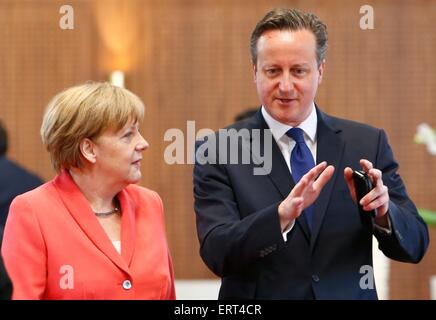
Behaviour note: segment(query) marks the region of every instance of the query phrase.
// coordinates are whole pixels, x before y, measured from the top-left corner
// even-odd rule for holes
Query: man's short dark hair
[[[8,138],[6,130],[1,120],[0,121],[0,156],[2,156],[6,154],[8,146]]]
[[[268,12],[262,20],[258,22],[251,35],[250,46],[251,55],[253,64],[256,65],[257,61],[257,46],[258,40],[264,32],[271,30],[285,30],[296,31],[305,29],[310,31],[314,34],[316,41],[316,55],[318,66],[320,65],[325,58],[327,49],[327,42],[328,38],[326,25],[315,15],[311,13],[307,13],[294,9],[279,8]]]

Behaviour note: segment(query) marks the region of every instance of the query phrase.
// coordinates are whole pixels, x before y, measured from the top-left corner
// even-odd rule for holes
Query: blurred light
[[[111,84],[115,86],[117,86],[123,88],[125,87],[124,82],[124,73],[123,71],[115,70],[117,71],[113,71],[110,75],[110,77],[109,79]]]
[[[99,67],[104,74],[108,74],[114,70],[122,70],[126,72],[133,70],[138,60],[138,51],[135,45],[139,41],[144,42],[144,34],[140,12],[144,10],[142,1],[134,0],[127,1],[115,0],[95,0],[90,2],[93,6],[93,12],[101,46],[99,49],[98,58]]]

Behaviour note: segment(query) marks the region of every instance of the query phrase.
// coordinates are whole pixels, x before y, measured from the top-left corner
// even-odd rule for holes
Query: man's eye
[[[298,75],[302,75],[306,73],[306,70],[305,69],[297,68],[299,69],[294,69],[294,73]]]
[[[277,69],[267,69],[266,72],[266,74],[271,76],[276,74],[277,73]]]
[[[126,137],[127,138],[132,136],[133,132],[130,131],[126,133],[123,137]]]

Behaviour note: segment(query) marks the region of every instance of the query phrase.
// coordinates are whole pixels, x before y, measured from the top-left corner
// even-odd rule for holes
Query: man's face
[[[318,86],[321,82],[324,68],[324,61],[318,68],[316,57],[316,45],[314,33],[307,30],[292,31],[286,30],[271,30],[262,34],[258,41],[257,46],[258,55],[257,64],[253,66],[254,70],[254,76],[258,95],[261,102],[271,116],[278,121],[293,126],[297,126],[309,116],[311,109],[311,105],[314,100]]]

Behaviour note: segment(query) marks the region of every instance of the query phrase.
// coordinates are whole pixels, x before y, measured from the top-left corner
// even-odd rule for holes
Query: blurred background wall
[[[48,157],[40,141],[39,132],[43,111],[50,98],[64,88],[89,80],[107,80],[111,71],[119,69],[125,72],[126,87],[141,97],[146,104],[146,115],[142,130],[151,146],[144,156],[142,184],[158,191],[163,199],[166,211],[167,231],[177,279],[215,278],[199,258],[192,193],[192,165],[167,165],[164,160],[164,150],[170,143],[164,141],[164,132],[171,128],[179,128],[186,134],[187,120],[194,120],[197,132],[200,128],[217,129],[229,124],[240,111],[258,105],[248,48],[250,34],[256,23],[270,9],[281,6],[294,7],[314,12],[328,25],[329,47],[324,80],[319,90],[317,102],[325,112],[384,128],[389,137],[410,195],[419,207],[436,209],[436,158],[430,156],[422,145],[414,144],[413,139],[418,124],[424,121],[436,126],[434,106],[436,98],[436,35],[434,28],[436,1],[430,0],[399,1],[315,0],[296,1],[262,0],[94,0],[59,1],[55,0],[0,0],[0,116],[10,133],[10,157],[48,180],[54,176]],[[394,299],[429,299],[429,277],[436,273],[436,245],[432,242],[427,255],[419,265],[391,264],[389,275],[389,298]],[[366,3],[374,8],[375,24],[373,30],[361,30],[359,8]],[[62,30],[59,26],[60,6],[70,4],[74,10],[74,30]],[[436,227],[430,227],[431,238],[436,234]]]

